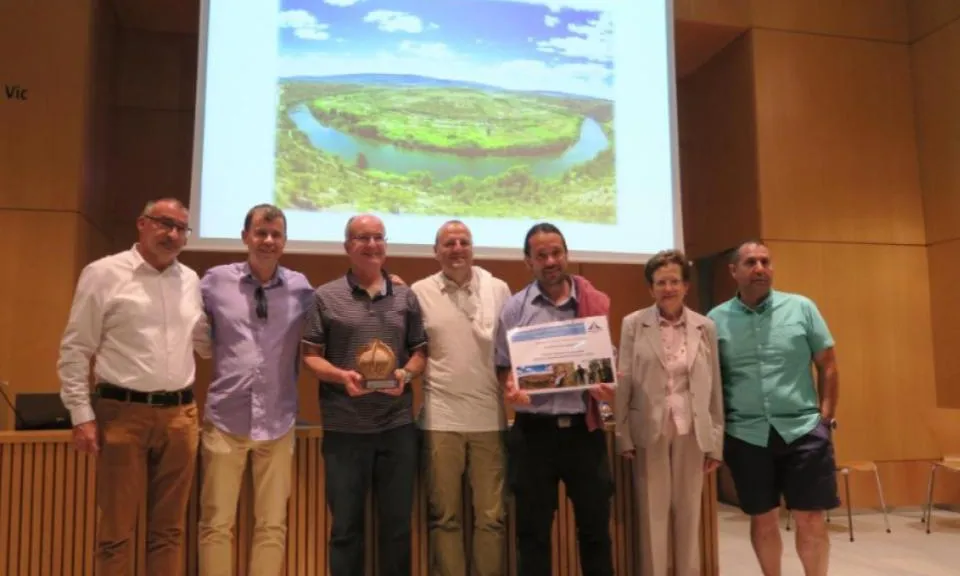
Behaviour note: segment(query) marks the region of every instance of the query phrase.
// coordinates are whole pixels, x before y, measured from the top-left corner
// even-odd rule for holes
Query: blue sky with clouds
[[[280,77],[372,73],[400,73],[486,83],[519,90],[549,90],[611,98],[613,75],[613,13],[606,9],[620,3],[615,0],[280,0]]]

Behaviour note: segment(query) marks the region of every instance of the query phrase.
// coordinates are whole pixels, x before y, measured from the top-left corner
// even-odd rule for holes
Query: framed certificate
[[[599,383],[617,385],[614,352],[610,336],[608,320],[605,316],[594,316],[514,328],[506,333],[513,374],[519,388],[529,394],[558,392],[583,389]]]

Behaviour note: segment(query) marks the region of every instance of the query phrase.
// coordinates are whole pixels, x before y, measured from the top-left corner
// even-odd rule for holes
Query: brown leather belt
[[[99,383],[97,391],[100,398],[126,402],[145,404],[153,406],[166,407],[178,406],[192,403],[195,399],[192,387],[177,391],[168,391],[146,392],[136,391],[120,387],[107,383]]]

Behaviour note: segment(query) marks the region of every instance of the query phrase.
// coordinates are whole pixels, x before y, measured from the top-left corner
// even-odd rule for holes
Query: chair
[[[937,470],[941,468],[945,470],[960,473],[960,455],[945,455],[942,460],[932,463],[928,484],[928,496],[926,505],[922,514],[921,521],[926,524],[926,533],[930,535],[932,526],[931,516],[933,504],[934,483]]]
[[[882,512],[887,533],[891,533],[891,530],[883,491],[878,469],[875,463],[871,461],[851,461],[842,463],[837,466],[837,473],[843,477],[848,521],[848,528],[849,538],[851,542],[855,541],[852,515],[852,511],[849,481],[849,477],[852,472],[860,472],[873,473],[875,479]],[[790,513],[788,509],[786,529],[790,531]],[[827,522],[831,521],[829,509],[826,513]]]
[[[881,508],[883,515],[886,532],[890,533],[892,532],[889,521],[887,508],[878,468],[875,462],[869,461],[850,461],[839,464],[837,471],[844,477],[850,542],[854,541],[853,525],[851,507],[851,501],[849,487],[849,477],[850,473],[855,472],[872,473],[874,476]]]

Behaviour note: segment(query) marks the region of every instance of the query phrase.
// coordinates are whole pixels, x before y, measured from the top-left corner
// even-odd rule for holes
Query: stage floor
[[[894,509],[889,516],[892,532],[886,534],[882,515],[877,511],[854,511],[853,519],[855,542],[849,542],[845,509],[840,509],[831,514],[831,559],[829,572],[831,576],[956,576],[960,554],[960,513],[934,510],[933,532],[926,535],[919,508]],[[720,572],[722,576],[757,576],[761,575],[750,544],[748,518],[735,508],[721,504],[719,511],[719,550]],[[781,521],[781,533],[784,544],[783,576],[804,576],[794,545],[794,532],[782,530],[785,524]]]

